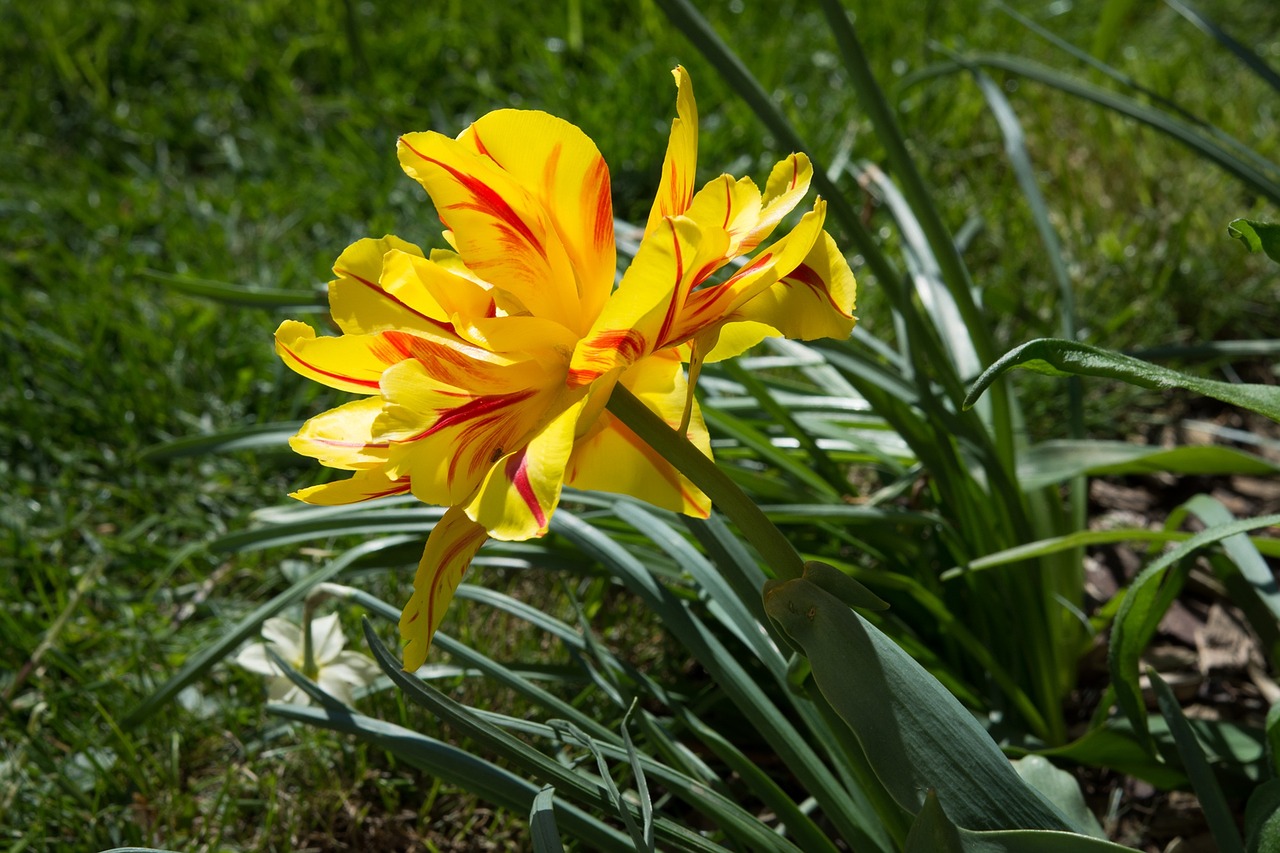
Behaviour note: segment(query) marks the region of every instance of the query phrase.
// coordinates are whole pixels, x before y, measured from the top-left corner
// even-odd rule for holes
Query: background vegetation
[[[421,191],[399,171],[393,141],[404,130],[457,131],[491,107],[538,107],[574,121],[596,140],[612,169],[617,215],[639,220],[652,197],[674,98],[668,70],[679,61],[690,69],[699,92],[703,178],[725,171],[762,177],[783,152],[651,3],[317,3],[51,2],[0,5],[0,305],[0,351],[7,380],[0,387],[0,536],[0,743],[0,825],[8,849],[91,849],[142,842],[190,850],[332,848],[359,838],[448,849],[484,832],[496,847],[518,843],[520,819],[492,813],[367,749],[308,729],[284,730],[261,715],[259,682],[226,666],[184,693],[168,712],[133,730],[119,719],[206,641],[287,582],[297,552],[225,556],[201,546],[317,473],[288,455],[239,454],[159,463],[139,459],[143,449],[175,436],[308,416],[331,401],[281,367],[269,350],[276,313],[214,303],[174,291],[173,277],[309,293],[328,278],[331,261],[353,239],[389,232],[430,244],[439,226]],[[1275,211],[1201,160],[1150,130],[1026,81],[1006,81],[1067,257],[1085,341],[1120,350],[1191,341],[1274,337],[1280,310],[1274,270],[1227,239],[1224,224],[1239,215],[1275,220]],[[953,231],[973,230],[964,255],[1007,344],[1057,332],[1057,287],[981,93],[957,75],[899,87],[913,71],[942,58],[930,44],[1012,53],[1075,68],[1072,60],[1010,17],[978,2],[853,3],[860,34]],[[1025,3],[1023,13],[1276,159],[1280,101],[1234,58],[1163,5],[1134,4],[1114,31],[1099,25],[1112,2]],[[880,159],[877,141],[847,85],[821,15],[807,4],[734,2],[704,10],[823,158]],[[1280,57],[1280,9],[1266,0],[1203,4],[1203,10],[1265,57]],[[624,595],[614,593],[595,621],[609,642],[630,645],[639,663],[664,660],[663,636]],[[573,612],[549,577],[487,571],[485,581],[572,621]],[[1116,418],[1117,399],[1134,393],[1090,382],[1091,435],[1119,437],[1148,429],[1137,414]],[[1061,386],[1022,380],[1035,438],[1061,437]],[[462,640],[507,655],[528,639],[513,626],[471,623],[460,606],[449,629]],[[886,336],[874,279],[862,275],[859,311],[864,329]],[[423,724],[390,694],[372,700],[386,718]],[[372,580],[395,602],[409,580],[389,574]],[[855,196],[875,228],[883,217],[869,197]],[[484,697],[510,711],[509,696]]]

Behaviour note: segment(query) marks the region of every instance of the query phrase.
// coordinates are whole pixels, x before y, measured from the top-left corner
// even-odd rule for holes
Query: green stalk
[[[622,385],[618,384],[614,388],[608,404],[609,411],[700,488],[722,512],[732,519],[744,536],[757,550],[778,579],[785,580],[800,578],[803,572],[803,561],[790,543],[749,497],[705,455],[683,436],[674,430]]]

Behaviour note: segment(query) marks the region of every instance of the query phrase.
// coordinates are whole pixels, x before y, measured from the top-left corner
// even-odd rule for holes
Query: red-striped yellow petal
[[[738,254],[746,254],[752,252],[770,235],[776,226],[806,195],[813,175],[812,163],[804,153],[794,153],[775,165],[767,182],[762,208],[757,222],[748,232],[737,247]]]
[[[856,283],[851,269],[832,238],[824,231],[804,260],[781,280],[740,307],[734,314],[739,319],[769,326],[779,334],[791,339],[847,338],[855,325]],[[718,360],[732,354],[717,347],[707,360]],[[727,328],[739,325],[736,321]]]
[[[275,348],[277,353],[290,368],[302,375],[338,390],[364,394],[378,393],[380,376],[387,367],[404,357],[387,346],[379,335],[346,335],[339,337],[317,337],[310,325],[287,319],[278,328],[275,334]]]
[[[813,211],[806,214],[792,231],[761,252],[754,260],[723,283],[709,286],[693,291],[672,325],[666,341],[680,343],[700,336],[704,353],[711,349],[709,337],[722,325],[733,320],[742,306],[764,292],[799,265],[810,252],[822,233],[825,204],[819,199]]]
[[[505,292],[529,313],[556,321],[580,333],[584,320],[579,313],[577,288],[570,260],[550,217],[539,201],[513,176],[469,145],[432,132],[403,135],[397,145],[402,168],[425,187],[442,219],[452,231],[458,253],[471,271]]]
[[[573,487],[634,496],[656,506],[699,517],[707,517],[711,501],[657,451],[633,433],[629,428],[605,411],[586,435],[578,439],[568,466],[566,482]],[[624,373],[620,381],[674,429],[679,429],[688,390],[679,357],[674,351],[665,350],[640,360]],[[709,436],[695,401],[686,435],[706,456],[711,457]]]
[[[315,458],[328,467],[352,470],[366,469],[379,466],[386,462],[388,442],[375,438],[373,432],[374,421],[382,413],[383,401],[376,396],[350,402],[327,411],[306,421],[298,433],[289,440],[291,448],[297,453]]]
[[[690,77],[682,66],[677,66],[672,72],[677,85],[677,118],[673,120],[658,191],[648,219],[645,231],[646,235],[656,230],[665,217],[679,216],[686,211],[693,197],[696,181],[696,165],[698,141],[698,115]]]
[[[727,239],[725,232],[717,228],[706,232],[694,221],[685,217],[662,219],[662,225],[645,237],[632,263],[598,319],[573,353],[568,382],[572,388],[588,384],[618,367],[625,367],[657,349],[680,341],[673,339],[672,330],[678,326],[687,300],[699,274],[723,257]]]
[[[536,362],[523,363],[499,370],[477,372],[474,382],[467,386],[447,385],[434,378],[425,364],[411,359],[388,370],[383,376],[383,412],[374,425],[375,435],[391,442],[386,469],[389,476],[412,476],[415,497],[435,505],[455,505],[468,502],[496,462],[526,443],[539,426],[560,391]]]
[[[433,635],[438,628],[471,561],[487,538],[484,528],[472,522],[460,507],[451,507],[431,531],[415,576],[413,594],[402,612],[399,626],[404,648],[404,670],[414,672],[424,664]]]
[[[396,295],[413,294],[424,307],[424,311],[442,328],[452,332],[457,318],[468,319],[493,315],[496,309],[494,297],[489,286],[462,272],[458,267],[444,264],[434,258],[428,259],[418,254],[392,250],[385,256],[381,282],[388,292]],[[408,330],[415,327],[403,326]]]
[[[551,516],[558,502],[567,464],[574,445],[574,436],[578,420],[586,401],[585,395],[580,395],[577,400],[565,408],[518,450],[505,456],[494,465],[467,509],[468,515],[487,530],[491,537],[506,540],[522,540],[541,535],[546,532]]]
[[[459,141],[475,148],[526,189],[546,212],[567,254],[575,277],[580,310],[585,317],[594,319],[613,287],[616,264],[609,171],[594,142],[576,126],[541,111],[501,110],[486,114],[460,135]]]
[[[724,254],[719,265],[744,253],[740,248],[743,241],[759,223],[762,206],[760,191],[750,178],[735,179],[727,173],[707,183],[697,192],[685,215],[697,222],[706,231],[717,228],[726,232],[727,239]]]
[[[421,258],[423,252],[417,247],[390,234],[380,239],[362,239],[351,245],[340,255],[333,268],[337,279],[329,283],[329,298],[331,314],[343,333],[360,335],[390,329],[444,331],[448,329],[447,319],[440,310],[434,298],[421,287],[391,286],[384,280],[384,259],[391,251]]]
[[[345,505],[387,496],[410,493],[411,485],[408,477],[395,480],[387,477],[381,470],[375,469],[366,471],[359,471],[349,478],[303,489],[289,494],[294,498],[309,504],[327,506]]]

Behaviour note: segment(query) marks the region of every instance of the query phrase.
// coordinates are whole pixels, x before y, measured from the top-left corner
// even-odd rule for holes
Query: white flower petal
[[[275,646],[277,654],[291,663],[302,660],[302,635],[301,628],[286,619],[275,617],[264,621],[262,628],[262,635],[265,640]]]
[[[234,660],[237,665],[251,672],[265,676],[278,676],[282,673],[267,656],[265,643],[254,643],[241,650]]]
[[[317,665],[322,667],[328,662],[334,660],[342,651],[345,645],[345,639],[337,613],[333,613],[311,621],[311,633],[314,659]]]
[[[270,701],[290,704],[305,705],[311,705],[311,699],[305,692],[286,677],[272,678],[268,683],[268,696]]]
[[[327,670],[321,672],[319,686],[327,693],[348,705],[353,704],[352,686],[344,681],[332,677]]]

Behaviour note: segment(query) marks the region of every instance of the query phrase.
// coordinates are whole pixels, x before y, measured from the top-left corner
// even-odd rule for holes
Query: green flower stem
[[[607,406],[610,412],[687,477],[711,499],[715,506],[731,519],[745,537],[757,550],[778,579],[787,580],[802,577],[803,561],[791,544],[750,498],[706,456],[685,437],[678,433],[623,386],[619,384],[614,389]]]
[[[304,603],[302,619],[303,653],[303,661],[302,674],[307,678],[313,681],[318,677],[319,669],[315,662],[314,649],[311,626],[315,610],[324,596],[316,596],[312,595],[307,597]]]

